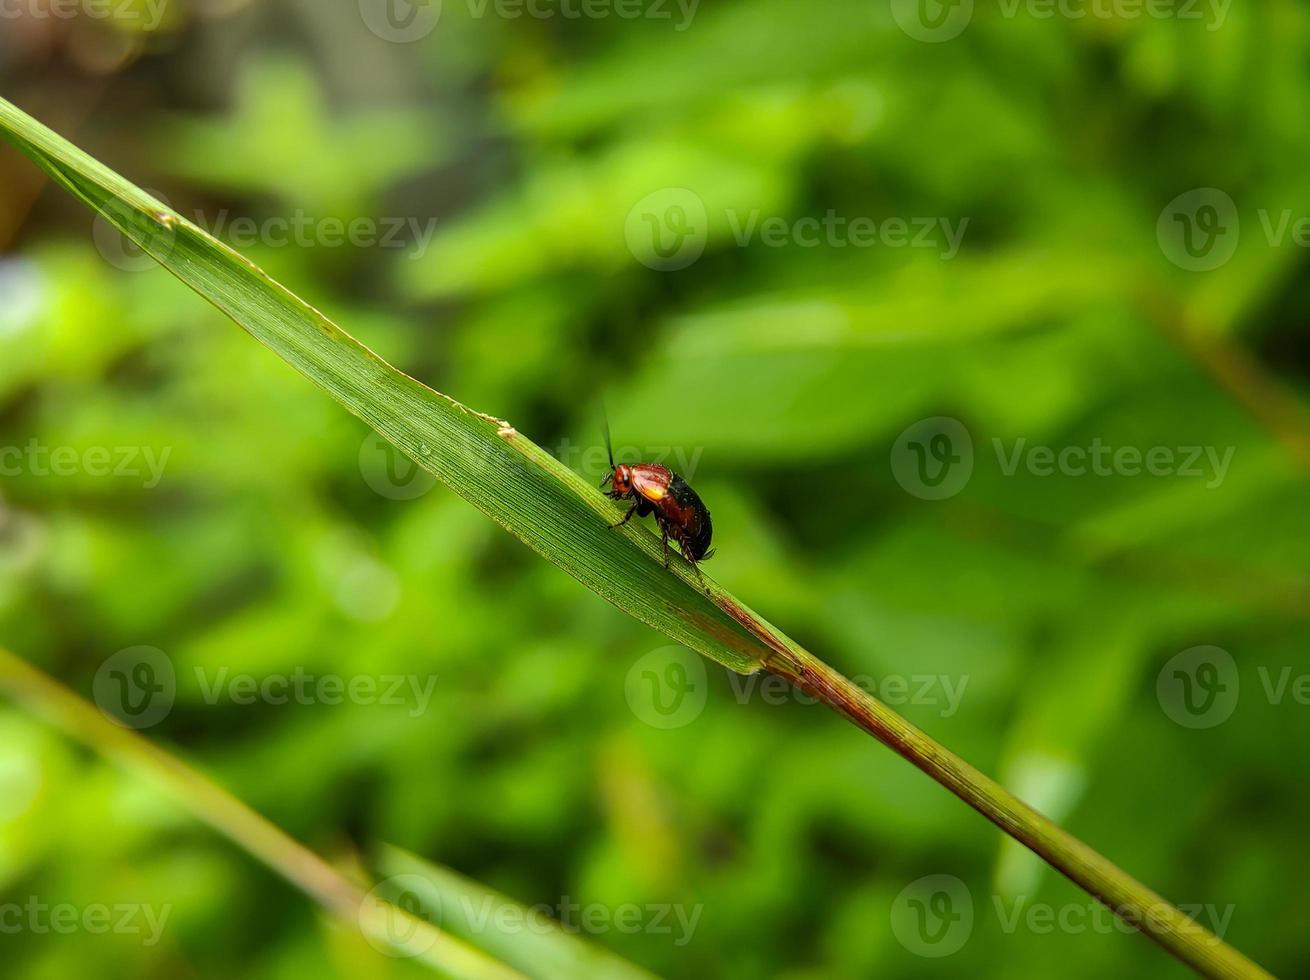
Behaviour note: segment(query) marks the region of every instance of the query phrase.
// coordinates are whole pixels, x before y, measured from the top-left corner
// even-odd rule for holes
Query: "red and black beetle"
[[[612,470],[601,483],[602,490],[608,483],[613,485],[605,494],[614,500],[633,500],[632,505],[622,520],[612,525],[612,529],[624,525],[635,515],[643,517],[653,514],[661,530],[665,568],[669,566],[669,538],[673,539],[699,576],[697,563],[714,556],[710,546],[713,528],[710,513],[698,495],[681,477],[661,464],[616,464],[607,424],[604,432]]]

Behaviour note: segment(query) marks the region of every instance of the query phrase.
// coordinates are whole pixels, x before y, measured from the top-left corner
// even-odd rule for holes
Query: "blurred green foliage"
[[[1232,907],[1225,938],[1281,976],[1306,971],[1308,707],[1265,683],[1305,675],[1310,525],[1304,464],[1306,265],[1302,248],[1271,243],[1267,223],[1310,213],[1304,106],[1310,102],[1310,12],[1291,0],[1233,6],[1216,19],[1007,15],[1010,4],[979,2],[964,33],[942,44],[915,40],[884,3],[724,0],[678,20],[499,16],[471,0],[446,0],[434,31],[410,45],[373,35],[355,4],[175,2],[153,31],[125,21],[7,19],[0,40],[2,93],[220,234],[257,222],[250,257],[412,375],[514,425],[599,479],[597,415],[602,398],[627,456],[680,452],[714,514],[718,555],[707,570],[844,672],[880,682],[926,676],[965,685],[958,705],[905,703],[905,714],[1174,901]],[[903,762],[819,708],[769,699],[710,665],[706,708],[678,728],[654,728],[630,704],[629,668],[664,641],[557,573],[442,488],[399,500],[370,433],[160,270],[131,270],[75,202],[41,190],[26,163],[7,150],[0,164],[0,446],[7,447],[0,546],[0,639],[89,697],[104,659],[135,644],[161,648],[177,666],[177,703],[151,732],[313,848],[349,864],[385,840],[532,904],[672,903],[702,910],[692,940],[609,929],[590,938],[665,977],[1170,976],[1183,971],[1142,939],[1112,931],[1004,927],[1014,903],[1085,907],[1088,901]],[[0,706],[0,903],[143,904],[171,909],[159,944],[131,935],[0,933],[4,977],[420,976],[324,922],[299,895],[148,788]],[[1004,471],[1020,445],[1234,448],[1224,479]],[[792,222],[827,216],[967,221],[961,249],[739,244],[748,216]],[[215,676],[295,674],[436,679],[425,704],[242,704],[205,695]],[[973,934],[952,956],[923,959],[893,931],[897,897],[918,878],[957,875],[973,894]],[[1241,695],[1229,719],[1204,730],[1176,724],[1157,692],[1174,655],[1210,643],[1234,655]],[[935,415],[960,420],[975,448],[972,479],[941,502],[908,493],[893,468],[900,433]],[[1157,225],[1173,199],[1195,188],[1216,188],[1235,202],[1242,232],[1231,259],[1211,271],[1188,271]],[[628,235],[638,203],[671,187],[704,204],[705,254],[673,272],[649,269]],[[161,480],[91,473],[92,447],[134,447],[166,460]],[[404,222],[400,248],[331,245],[324,229],[360,218]],[[84,461],[62,476],[32,461],[31,440]],[[268,223],[301,215],[312,243],[279,245]]]

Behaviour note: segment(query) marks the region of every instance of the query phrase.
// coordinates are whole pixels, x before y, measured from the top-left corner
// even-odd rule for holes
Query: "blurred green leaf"
[[[538,910],[520,904],[454,872],[422,860],[398,848],[387,847],[379,857],[379,871],[388,876],[406,876],[406,886],[446,929],[539,980],[651,980],[652,975],[626,962],[592,942],[581,939]]]

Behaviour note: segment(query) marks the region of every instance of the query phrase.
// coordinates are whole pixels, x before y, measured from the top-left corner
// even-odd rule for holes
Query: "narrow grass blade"
[[[462,937],[485,952],[541,980],[654,980],[654,976],[600,947],[565,931],[557,922],[445,867],[436,866],[400,849],[387,846],[379,856],[378,871],[387,876],[406,875],[412,891],[445,930]]]
[[[348,926],[359,929],[374,945],[387,947],[394,955],[412,958],[444,975],[465,980],[524,980],[524,975],[426,921],[377,898],[217,784],[138,733],[113,723],[97,708],[11,652],[0,647],[0,693],[103,756],[155,782],[179,804],[298,887]]]
[[[617,520],[616,507],[572,471],[501,420],[477,413],[399,372],[240,255],[0,99],[0,129],[59,183],[99,213],[141,248],[451,488],[549,560],[616,605],[677,641],[739,672],[754,672],[769,650],[709,599],[684,561],[671,576],[661,565],[659,543],[633,523],[617,531],[608,527]]]

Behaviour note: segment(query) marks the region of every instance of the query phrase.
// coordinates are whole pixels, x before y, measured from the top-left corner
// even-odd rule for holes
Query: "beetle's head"
[[[617,464],[607,480],[612,482],[614,491],[619,494],[628,494],[632,488],[632,468],[626,464]]]

